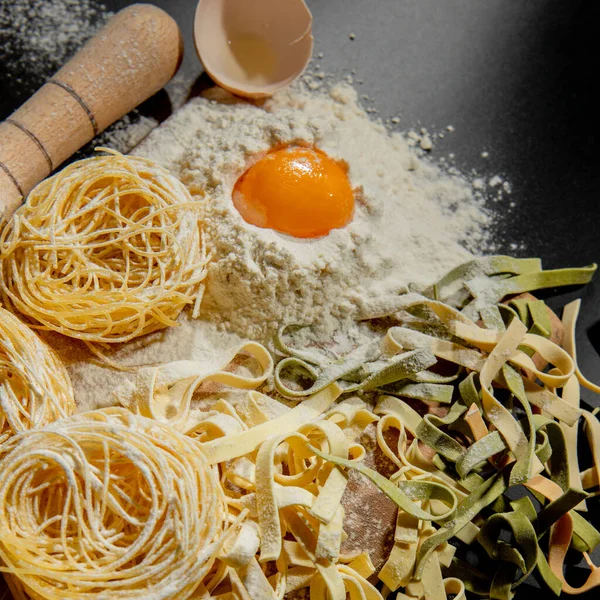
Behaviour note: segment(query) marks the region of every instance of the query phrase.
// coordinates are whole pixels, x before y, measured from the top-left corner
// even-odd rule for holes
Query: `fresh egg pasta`
[[[104,154],[74,163],[40,184],[30,193],[25,204],[13,215],[0,236],[0,277],[3,283],[3,299],[5,304],[30,318],[35,325],[89,342],[125,342],[141,335],[173,325],[184,306],[192,304],[197,315],[201,296],[201,282],[206,274],[207,257],[197,212],[198,203],[193,202],[185,186],[166,171],[147,159],[124,155],[106,149]]]
[[[595,388],[578,370],[573,346],[578,304],[567,305],[563,321],[565,348],[553,341],[547,308],[531,297],[498,304],[500,291],[586,279],[595,269],[541,272],[541,265],[492,257],[469,267],[479,277],[471,282],[460,269],[429,290],[399,295],[388,316],[394,324],[344,356],[299,345],[295,327],[282,327],[275,339],[278,363],[261,343],[244,342],[204,361],[179,361],[143,367],[113,393],[126,408],[103,409],[77,415],[10,437],[0,448],[0,567],[17,599],[138,598],[241,600],[279,600],[305,587],[313,598],[380,600],[395,592],[400,600],[446,600],[450,594],[464,600],[467,591],[505,600],[536,570],[552,592],[580,593],[597,587],[599,570],[588,557],[600,543],[600,533],[579,513],[600,485],[600,421],[580,406],[580,387]],[[378,566],[363,537],[359,549],[344,545],[364,518],[363,480],[357,493],[356,478],[366,476],[398,510]],[[567,549],[581,552],[591,569],[582,587],[572,586],[564,567]],[[581,418],[593,465],[581,472],[577,424]],[[488,556],[492,578],[464,562],[465,551]],[[532,491],[539,503],[509,495],[517,486]],[[499,546],[504,531],[512,532],[510,543]],[[387,475],[379,471],[381,457],[388,461]],[[494,294],[481,285],[485,277]]]
[[[43,426],[59,418],[66,417],[75,412],[76,408],[71,383],[64,366],[53,350],[38,337],[36,333],[7,310],[0,308],[0,445],[16,433]]]
[[[167,426],[118,408],[82,413],[12,438],[3,447],[4,455],[0,462],[0,558],[1,570],[17,577],[20,584],[31,597],[49,600],[119,598],[187,599],[211,567],[223,541],[228,519],[224,497],[215,469],[209,466],[197,443]]]

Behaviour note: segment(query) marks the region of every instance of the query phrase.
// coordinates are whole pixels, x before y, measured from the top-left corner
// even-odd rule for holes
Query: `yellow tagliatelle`
[[[70,379],[62,363],[53,350],[42,341],[30,328],[9,312],[0,307],[0,444],[16,433],[30,429],[41,427],[59,418],[68,416],[76,410]]]
[[[280,408],[281,414],[270,420],[251,393],[233,409],[241,421],[239,431],[222,436],[216,427],[204,430],[202,447],[209,461],[219,465],[221,481],[233,520],[244,510],[248,511],[245,523],[226,545],[200,588],[207,598],[224,599],[277,599],[306,586],[316,599],[328,596],[333,600],[345,600],[347,592],[354,599],[382,600],[381,594],[365,579],[374,572],[367,555],[346,557],[339,549],[347,534],[344,530],[344,511],[340,501],[348,481],[342,471],[316,454],[313,448],[341,457],[362,458],[365,450],[347,435],[352,427],[359,432],[377,417],[360,401],[347,401],[331,406],[341,390],[333,384],[293,408]],[[227,415],[232,408],[217,400],[213,409]],[[270,576],[268,570],[273,561],[277,567],[276,573]]]
[[[139,368],[133,382],[118,389],[115,394],[121,404],[144,416],[168,423],[181,431],[187,432],[195,426],[190,421],[190,409],[192,397],[197,388],[207,381],[239,389],[254,389],[263,383],[273,372],[273,358],[263,345],[253,342],[245,342],[224,355],[218,365],[211,361],[177,361],[156,366]],[[239,373],[227,369],[234,364],[235,359],[245,357],[253,358],[257,366],[253,372]]]
[[[576,323],[581,304],[581,300],[577,299],[565,306],[563,313],[563,322],[565,329],[565,350],[571,355],[576,364],[576,355],[575,333]],[[576,375],[581,385],[596,393],[600,393],[600,386],[590,381],[583,375],[578,367],[576,367]]]
[[[496,266],[502,274],[491,293],[480,280],[468,283],[467,292],[452,292],[452,280],[434,288],[449,304],[414,293],[401,296],[395,304],[396,327],[345,357],[307,352],[284,340],[285,327],[274,344],[284,357],[276,367],[267,349],[251,341],[204,362],[182,361],[138,369],[127,384],[115,391],[118,400],[132,412],[121,409],[95,411],[13,437],[4,446],[5,456],[0,465],[0,558],[18,600],[28,594],[36,598],[152,598],[220,600],[280,600],[306,587],[312,599],[349,600],[446,600],[450,594],[464,600],[467,591],[483,597],[511,600],[515,588],[536,570],[553,593],[579,593],[600,585],[599,570],[588,558],[600,541],[600,533],[579,514],[589,493],[600,493],[600,421],[579,405],[580,381],[572,340],[575,317],[567,311],[565,349],[548,339],[553,332],[543,304],[522,299],[505,306],[489,305],[514,269],[519,279],[506,289],[521,289],[535,264],[500,260]],[[382,554],[363,546],[351,554],[346,544],[363,512],[378,512],[374,497],[354,479],[364,474],[396,504],[396,520],[381,521]],[[569,549],[580,551],[590,566],[591,574],[581,589],[570,586],[563,562]],[[577,425],[582,418],[593,465],[580,474],[577,458]],[[463,562],[465,544],[489,566],[484,573]],[[565,272],[533,279],[538,283],[554,283]],[[512,495],[516,487],[528,490],[538,501]],[[288,399],[285,404],[260,390],[275,390]],[[463,543],[458,548],[448,542],[455,537]]]
[[[79,599],[160,598],[176,600],[188,598],[212,566],[221,546],[228,518],[223,495],[215,470],[208,465],[196,442],[166,426],[117,408],[86,412],[13,437],[5,445],[0,467],[0,558],[1,570],[17,578],[20,586],[33,598],[51,600]]]
[[[154,419],[171,415],[173,424],[201,440],[208,462],[218,466],[232,519],[248,510],[247,519],[200,588],[207,598],[280,598],[282,593],[308,586],[313,597],[382,599],[382,595],[357,569],[343,562],[345,512],[341,502],[347,483],[345,468],[351,466],[368,476],[400,506],[391,551],[378,575],[389,591],[405,590],[407,597],[444,600],[449,592],[464,597],[464,583],[443,575],[453,564],[454,549],[436,526],[454,522],[452,534],[468,545],[491,534],[484,521],[472,522],[481,508],[465,508],[481,471],[480,462],[487,461],[490,470],[512,467],[511,485],[522,483],[553,501],[560,499],[562,490],[553,480],[539,474],[545,467],[536,454],[529,428],[501,403],[494,386],[510,389],[524,404],[529,398],[571,426],[581,415],[580,409],[555,393],[554,386],[573,380],[574,363],[564,350],[532,333],[516,318],[505,331],[488,331],[434,303],[427,303],[437,317],[442,317],[458,338],[453,341],[402,328],[391,329],[383,343],[387,356],[406,356],[423,343],[435,354],[473,370],[481,387],[473,399],[464,388],[466,406],[453,402],[448,418],[420,414],[400,397],[381,395],[374,412],[353,402],[331,403],[348,388],[332,383],[311,386],[319,390],[292,408],[279,406],[275,415],[268,397],[252,391],[234,406],[219,398],[201,421],[191,428],[185,424],[193,391],[206,379],[228,386],[250,389],[264,382],[272,367],[260,345],[248,345],[231,352],[250,352],[260,370],[243,377],[224,369],[179,362],[139,371],[126,395],[128,405],[146,413],[152,406]],[[359,464],[366,451],[353,441],[358,432],[377,420],[377,445],[398,470],[389,481]],[[463,447],[440,429],[462,416],[474,439],[470,447]],[[456,463],[456,471],[467,479],[457,481],[442,465],[423,455],[415,437]],[[554,370],[539,372],[523,349],[529,347],[552,362]],[[391,448],[385,436],[390,428],[399,430],[397,448]],[[519,375],[517,368],[538,374],[543,387]],[[413,353],[414,362],[421,370],[431,364]],[[426,376],[406,370],[400,372],[423,382]],[[385,373],[385,363],[375,355],[375,369]],[[431,401],[445,394],[424,395],[422,401]],[[269,577],[269,564],[275,563],[278,571]],[[419,297],[411,294],[410,303],[419,303]],[[342,366],[338,372],[356,376]],[[530,429],[535,424],[529,408]],[[367,380],[374,371],[364,370]],[[380,378],[385,386],[390,378]]]
[[[121,342],[173,325],[184,306],[194,303],[196,313],[199,307],[201,281],[205,278],[207,261],[196,207],[184,185],[152,161],[107,150],[107,154],[76,162],[40,184],[30,193],[25,204],[15,213],[2,232],[0,239],[0,274],[4,302],[31,319],[35,326],[56,331],[89,342]]]

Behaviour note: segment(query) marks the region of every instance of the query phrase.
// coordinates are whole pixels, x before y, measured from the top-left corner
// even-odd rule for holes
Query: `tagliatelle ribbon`
[[[476,278],[466,282],[465,286],[475,299],[462,312],[469,316],[476,314],[484,307],[500,302],[504,297],[548,288],[570,285],[580,285],[588,283],[598,267],[594,264],[587,267],[551,270],[545,271],[541,270],[524,273],[510,277],[487,280]]]
[[[508,306],[516,310],[518,318],[528,327],[528,332],[548,338],[551,336],[552,326],[546,305],[542,300],[534,300],[527,298],[517,298],[509,301]]]
[[[454,391],[454,387],[446,383],[426,382],[420,382],[418,383],[403,383],[395,385],[387,385],[382,389],[385,393],[392,394],[407,398],[418,400],[428,404],[450,404]],[[416,376],[410,378],[412,379],[421,379],[422,373]]]
[[[571,425],[564,423],[559,424],[565,438],[567,460],[569,464],[569,486],[574,489],[583,490],[581,478],[578,455],[578,423]],[[576,375],[574,374],[563,388],[562,397],[566,402],[575,407],[579,408],[580,400],[580,385]],[[587,510],[585,499],[578,508],[581,510]]]
[[[565,306],[563,310],[563,322],[565,330],[565,339],[564,341],[565,349],[577,365],[577,359],[575,337],[576,323],[581,304],[581,300],[577,299]],[[596,393],[600,393],[600,386],[591,382],[583,375],[578,367],[576,367],[575,373],[581,385]]]
[[[158,366],[140,368],[135,374],[134,380],[122,386],[114,392],[121,404],[155,420],[167,423],[184,431],[188,423],[191,399],[196,389],[203,383],[209,381],[241,389],[254,389],[263,383],[273,372],[273,358],[263,345],[253,342],[247,342],[221,356],[219,361],[177,361]],[[249,375],[224,370],[237,358],[245,355],[252,357],[258,364],[257,372]]]
[[[596,270],[596,265],[575,269],[543,270],[540,259],[518,259],[506,256],[490,256],[471,261],[455,268],[425,292],[429,296],[460,310],[463,315],[475,319],[488,309],[501,301],[504,297],[542,289],[570,285],[579,285],[589,283]]]
[[[584,489],[597,488],[600,484],[600,423],[597,417],[587,411],[583,411],[583,416],[585,423],[585,433],[590,447],[594,465],[581,474],[581,481]]]
[[[527,481],[532,475],[542,472],[543,466],[534,454],[534,441],[532,436],[528,439],[521,427],[502,403],[498,401],[490,390],[492,382],[507,361],[511,358],[526,334],[526,327],[519,321],[514,319],[490,354],[480,373],[480,378],[482,393],[482,405],[486,417],[498,430],[513,453],[517,462],[511,474],[511,483]],[[526,411],[529,407],[526,399],[523,404]]]
[[[339,397],[341,390],[337,384],[333,383],[282,416],[231,437],[222,438],[202,444],[202,448],[210,464],[217,464],[252,452],[274,433],[294,432],[301,424],[311,421],[320,415]]]
[[[425,461],[419,451],[415,439],[409,446],[407,442],[406,429],[412,432],[413,436],[423,419],[416,412],[400,399],[388,396],[383,396],[377,406],[375,411],[383,414],[377,425],[377,438],[378,446],[383,452],[400,470],[389,479],[394,483],[399,479],[424,479],[441,484],[450,488],[460,502],[466,497],[465,490],[456,484],[453,479],[438,469],[430,462]],[[384,432],[390,427],[396,427],[399,431],[398,444],[395,452],[390,448],[385,439]],[[410,425],[406,425],[403,416],[407,416],[407,420],[411,421]]]
[[[541,260],[536,258],[519,259],[507,256],[489,256],[464,263],[455,268],[448,273],[428,290],[427,294],[452,306],[456,306],[457,302],[451,300],[463,287],[465,282],[477,278],[489,278],[500,274],[519,275],[541,271]]]
[[[258,451],[256,459],[256,498],[258,514],[258,523],[261,540],[260,558],[261,562],[277,560],[281,552],[283,541],[279,517],[280,506],[277,500],[274,460],[277,449],[284,440],[290,448],[288,453],[294,450],[299,454],[298,460],[304,462],[309,456],[303,449],[308,443],[308,435],[314,432],[318,433],[331,452],[343,458],[348,457],[349,447],[341,429],[338,426],[324,422],[300,426],[296,432],[273,437],[263,443]],[[310,503],[310,514],[318,518],[324,525],[325,530],[335,519],[335,526],[324,534],[338,539],[341,534],[342,516],[338,511],[345,486],[345,480],[337,470],[332,469],[314,501]],[[299,482],[291,477],[286,477],[287,482],[307,486],[315,477],[321,463],[313,460],[313,467],[306,468],[305,464],[298,464],[297,469],[299,473],[310,474],[309,479]],[[320,535],[316,549],[323,554],[337,554],[330,549],[338,543],[330,539],[326,543]],[[301,502],[293,501],[290,505],[301,506]]]
[[[506,445],[498,431],[494,431],[482,437],[471,445],[467,451],[456,461],[456,469],[459,476],[463,479],[478,465],[506,449]]]
[[[577,511],[589,493],[600,492],[600,424],[595,415],[578,406],[578,384],[583,385],[574,354],[574,310],[569,308],[564,320],[568,335],[564,350],[548,339],[553,325],[542,301],[517,299],[507,307],[494,304],[501,290],[586,280],[593,270],[542,272],[540,261],[490,257],[458,268],[423,294],[402,294],[392,303],[396,327],[340,358],[330,351],[298,348],[283,327],[275,343],[283,358],[275,365],[265,347],[249,342],[208,362],[180,362],[138,370],[129,387],[118,390],[123,404],[189,436],[224,494],[223,520],[229,528],[192,597],[220,600],[281,600],[289,593],[307,587],[313,599],[381,600],[392,592],[401,600],[445,600],[450,593],[464,600],[466,590],[501,600],[509,600],[520,583],[536,569],[553,593],[571,589],[562,572],[567,549],[589,553],[600,541],[600,533]],[[378,576],[384,585],[380,591],[368,580],[376,571],[368,552],[344,554],[344,543],[357,516],[348,521],[349,504],[342,498],[356,488],[348,485],[348,470],[364,474],[399,507],[389,535],[393,540]],[[574,431],[583,419],[593,464],[579,474]],[[486,575],[464,566],[464,543],[487,562]],[[393,471],[389,478],[363,464],[366,457],[378,467],[380,451]],[[205,381],[236,389],[236,394],[206,396]],[[535,499],[511,500],[514,486],[522,484]],[[267,394],[273,386],[291,401],[282,403]],[[540,370],[530,357],[537,354],[551,364]],[[584,589],[598,585],[595,566]],[[201,404],[192,396],[199,390],[203,395]],[[462,542],[458,548],[448,543],[454,538]]]
[[[522,352],[516,352],[510,358],[511,363],[528,370],[545,384],[554,387],[563,387],[574,372],[575,368],[573,361],[567,352],[551,341],[538,335],[527,333],[527,328],[520,320],[514,319],[512,323],[521,323],[523,333],[520,342],[520,346],[524,346],[539,354],[558,369],[556,373],[549,373],[538,370],[529,356]],[[479,346],[485,351],[491,351],[505,334],[505,332],[495,332],[476,327],[469,326],[459,322],[455,322],[450,329],[454,334],[472,344]]]
[[[347,393],[362,390],[372,390],[409,377],[434,365],[436,360],[432,353],[425,349],[419,349],[414,351],[389,358],[376,360],[365,363],[365,357],[362,352],[348,357],[343,361],[327,365],[320,369],[296,357],[285,358],[277,364],[274,375],[275,386],[279,393],[288,398],[298,398],[316,393],[333,382],[337,382],[343,385],[343,391]],[[295,389],[285,384],[283,380],[283,373],[289,370],[300,370],[315,380],[308,389]],[[344,378],[358,379],[358,383],[343,384]]]
[[[349,399],[327,411],[329,405],[339,392],[339,388],[333,384],[294,408],[284,408],[272,419],[268,419],[258,402],[268,408],[270,403],[252,391],[235,408],[222,400],[215,401],[211,413],[231,418],[242,427],[241,431],[222,437],[215,427],[205,430],[203,447],[214,448],[232,439],[242,440],[241,450],[247,450],[245,439],[248,434],[260,433],[257,449],[219,462],[228,504],[235,514],[246,512],[247,520],[224,546],[218,558],[219,564],[211,580],[203,583],[208,598],[231,600],[263,598],[283,598],[284,594],[309,585],[313,594],[345,600],[347,592],[355,599],[383,600],[381,594],[366,579],[374,570],[366,554],[348,558],[339,553],[344,534],[344,511],[340,502],[347,481],[341,470],[312,452],[309,442],[331,453],[360,460],[365,450],[347,437],[345,428],[363,428],[377,419],[359,399]],[[267,568],[274,561],[277,565],[277,573],[269,578]],[[217,595],[213,591],[229,584],[231,591]],[[304,406],[305,419],[298,419]],[[230,489],[227,482],[232,482],[235,487]]]
[[[508,487],[508,480],[510,473],[510,469],[505,469],[486,480],[476,489],[458,506],[455,517],[446,525],[425,541],[419,550],[415,571],[415,575],[418,580],[422,577],[424,565],[431,554],[439,545],[447,541],[475,517],[484,507],[489,505],[504,493]]]
[[[469,369],[477,371],[481,370],[484,360],[480,352],[466,347],[451,341],[443,339],[417,331],[403,327],[392,327],[388,332],[387,336],[392,338],[398,347],[412,350],[420,348],[428,348],[435,356]]]
[[[516,363],[528,369],[544,383],[548,388],[541,387],[526,379],[515,379],[513,371],[505,366],[502,370],[503,380],[508,381],[510,389],[519,396],[522,402],[530,402],[564,421],[563,427],[572,427],[583,412],[569,401],[570,394],[568,386],[576,367],[566,352],[550,342],[541,341],[538,336],[526,333],[527,329],[516,321],[513,330],[518,327],[520,331],[512,343],[513,352],[517,353]],[[483,370],[482,395],[486,398],[486,392],[495,377],[486,377],[486,372],[469,348],[459,346],[449,340],[438,340],[419,332],[397,329],[394,333],[400,332],[400,336],[394,334],[394,339],[401,342],[397,345],[412,348],[421,347],[426,344],[439,357],[457,362],[479,371]],[[455,446],[447,435],[440,433],[445,441],[443,446],[436,446],[438,450],[448,447],[448,458],[461,461],[461,476],[466,476],[471,468],[504,449],[504,444],[496,431],[492,436],[483,421],[472,418],[472,429],[477,441],[484,440],[487,436],[494,441],[491,446],[480,452],[477,445],[470,447],[468,452],[473,453],[471,461],[464,462],[464,455],[460,446]],[[410,577],[410,541],[406,540],[404,547],[396,546],[392,549],[393,564],[397,570],[394,572],[384,568],[382,572],[384,580],[390,589],[395,589],[399,582],[405,583],[403,578]],[[563,494],[562,489],[550,480],[537,476],[540,482],[545,481],[550,488],[554,502],[541,512],[540,519],[547,520],[546,515],[557,513],[553,519],[573,508],[574,504],[581,500],[581,495],[575,490]],[[522,581],[531,571],[537,565],[544,578],[555,591],[560,588],[560,584],[550,569],[544,555],[538,547],[530,542],[527,563],[522,562]],[[530,360],[516,349],[526,340],[529,347],[533,346],[535,351],[539,348],[541,354],[557,367],[548,373],[538,371]],[[492,594],[510,597],[515,586],[513,571],[508,570],[503,574],[499,571],[494,582]],[[401,409],[402,416],[415,435],[426,421],[399,400],[394,400]],[[504,333],[485,332],[478,338],[482,343],[482,348],[493,352]],[[458,326],[451,329],[455,334],[462,333],[462,337],[471,343],[475,341],[472,334],[474,329],[460,320]],[[566,397],[560,398],[552,390],[556,386],[561,387],[567,385]],[[499,364],[513,358],[501,345],[497,352],[505,355]],[[478,401],[471,404],[472,414],[480,414],[477,409]],[[531,526],[522,522],[523,527],[529,531],[529,539],[533,539]],[[531,483],[533,489],[544,490],[544,486],[540,487],[534,482],[535,476]],[[521,427],[511,416],[512,428]],[[529,414],[529,431],[533,425],[533,415]],[[595,432],[594,421],[590,421],[590,431]],[[564,484],[568,485],[569,474],[566,479],[563,477]],[[402,558],[408,565],[402,569]],[[509,520],[514,518],[518,521],[521,517],[509,516]],[[437,419],[437,423],[444,424],[444,419]],[[485,530],[482,535],[483,540],[489,531]],[[388,410],[387,415],[384,419],[388,419],[392,412]],[[531,452],[532,448],[531,442],[526,442]],[[575,518],[576,514],[570,511],[571,518]],[[544,452],[541,445],[536,451]],[[540,327],[546,335],[547,329]],[[388,407],[392,400],[387,398]],[[588,474],[588,481],[593,478]],[[496,373],[501,372],[498,366]],[[532,440],[530,432],[528,439]],[[389,458],[389,448],[386,453]],[[556,485],[556,491],[551,487]],[[399,553],[394,557],[394,551]],[[541,464],[536,469],[540,470]]]
[[[353,468],[370,479],[392,500],[405,512],[419,519],[430,521],[443,521],[451,518],[457,506],[457,499],[453,491],[442,484],[425,481],[399,481],[396,486],[377,472],[359,463],[324,453],[313,447],[309,447],[312,452],[324,459],[344,467]],[[450,505],[447,512],[437,515],[426,512],[415,504],[413,500],[439,500],[446,505]]]
[[[551,529],[548,562],[550,568],[555,575],[562,583],[562,590],[570,594],[577,595],[588,591],[600,585],[600,567],[595,566],[586,554],[584,554],[586,561],[590,567],[591,572],[586,581],[583,585],[577,588],[572,587],[566,580],[564,576],[564,561],[574,533],[573,520],[571,514],[564,514]]]
[[[277,502],[273,468],[274,453],[278,445],[288,437],[300,435],[296,433],[273,437],[261,445],[256,458],[256,496],[259,532],[261,541],[260,548],[260,558],[261,562],[277,560],[281,552],[283,541],[279,516],[279,507]]]

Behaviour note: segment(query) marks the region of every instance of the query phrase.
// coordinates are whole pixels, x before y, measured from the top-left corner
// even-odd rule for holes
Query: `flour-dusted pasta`
[[[40,339],[36,333],[7,310],[0,308],[0,444],[18,432],[43,426],[59,418],[68,416],[76,411],[71,383],[64,366],[53,350]]]
[[[387,317],[376,338],[344,355],[297,343],[298,327],[283,327],[276,337],[277,365],[265,345],[246,341],[204,361],[177,361],[138,368],[126,384],[113,390],[114,398],[127,407],[84,412],[11,437],[0,448],[0,565],[16,600],[154,598],[168,600],[281,600],[306,587],[313,598],[380,600],[398,591],[398,599],[446,600],[450,594],[464,600],[466,591],[505,600],[536,570],[553,593],[586,591],[598,586],[600,571],[588,557],[600,541],[600,533],[578,511],[598,489],[600,478],[600,423],[595,413],[580,407],[580,385],[596,391],[577,368],[573,339],[578,304],[567,305],[562,323],[546,319],[547,308],[532,297],[497,303],[509,291],[588,280],[595,268],[542,272],[539,262],[493,257],[456,269],[430,289],[398,295],[387,314],[372,306],[370,317]],[[381,523],[382,560],[374,566],[375,550],[363,539],[359,548],[345,544],[363,521],[365,497],[358,475],[368,477],[397,507],[396,525]],[[581,588],[572,587],[564,567],[567,548],[581,552],[591,570]],[[593,465],[580,471],[577,424],[582,419]],[[492,578],[464,562],[465,552],[487,555],[495,574]],[[508,496],[517,486],[531,490],[540,504]],[[557,323],[564,331],[564,349],[552,337]],[[498,543],[506,530],[513,532],[509,542]],[[369,579],[375,573],[381,582],[375,586]],[[538,542],[548,532],[548,545]],[[383,475],[381,457],[388,463]]]
[[[3,301],[32,320],[34,326],[52,330],[89,342],[124,342],[141,335],[173,325],[184,306],[192,304],[197,315],[201,298],[201,283],[206,274],[207,257],[198,216],[198,203],[192,200],[185,186],[163,169],[148,160],[105,150],[105,154],[74,163],[40,184],[30,193],[25,204],[15,213],[2,232],[0,239],[0,274],[3,284]]]
[[[10,439],[4,446],[4,455],[0,463],[0,565],[0,569],[15,577],[32,597],[50,600],[119,599],[182,600],[189,597],[210,569],[226,535],[228,515],[222,490],[214,467],[209,466],[197,442],[167,426],[118,408],[86,412],[54,423],[44,428],[25,432]]]

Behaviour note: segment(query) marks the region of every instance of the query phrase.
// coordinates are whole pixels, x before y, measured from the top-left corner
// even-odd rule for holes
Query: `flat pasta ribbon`
[[[198,361],[178,361],[156,366],[139,368],[135,373],[134,380],[115,390],[114,394],[122,405],[143,415],[171,425],[182,431],[193,426],[189,421],[190,406],[193,394],[204,382],[212,382],[239,389],[255,389],[265,382],[271,375],[273,370],[273,358],[263,345],[253,342],[246,342],[226,352],[216,360],[202,362]],[[224,370],[238,358],[245,355],[250,357],[256,361],[255,372],[245,373]]]

